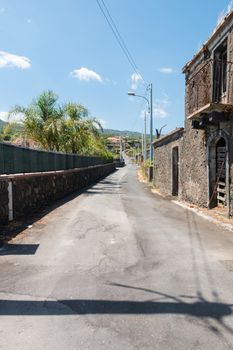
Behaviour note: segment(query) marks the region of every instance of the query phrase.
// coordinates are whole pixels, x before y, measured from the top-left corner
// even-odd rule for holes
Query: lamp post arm
[[[142,95],[138,95],[136,94],[133,96],[142,98],[147,101],[148,107],[149,108],[150,107],[150,103],[148,99],[144,96]]]

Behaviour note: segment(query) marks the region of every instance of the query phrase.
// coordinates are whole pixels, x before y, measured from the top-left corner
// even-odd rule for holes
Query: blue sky
[[[85,105],[93,116],[101,120],[106,128],[124,129],[141,131],[143,127],[141,112],[145,107],[144,101],[139,98],[128,97],[126,93],[134,87],[137,94],[145,94],[145,85],[139,80],[138,84],[133,84],[132,79],[133,70],[121,50],[95,0],[0,0],[0,30],[1,34],[0,51],[0,118],[15,104],[26,105],[43,90],[53,89],[59,96],[61,103],[68,101],[75,101]],[[201,46],[211,33],[216,25],[218,19],[229,6],[229,0],[198,0],[194,1],[180,0],[104,0],[146,83],[153,83],[154,93],[154,122],[156,129],[167,123],[166,132],[183,125],[184,111],[184,77],[181,72],[183,66]]]

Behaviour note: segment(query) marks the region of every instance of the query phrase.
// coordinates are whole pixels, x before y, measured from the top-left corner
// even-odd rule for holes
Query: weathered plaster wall
[[[55,172],[9,176],[8,175],[4,181],[0,181],[1,196],[0,199],[0,208],[1,212],[0,223],[6,223],[8,216],[8,195],[6,191],[7,181],[12,181],[13,193],[13,215],[14,219],[26,216],[30,213],[34,212],[46,205],[73,192],[81,189],[93,183],[102,177],[106,176],[114,171],[115,167],[113,163],[109,164],[79,169]],[[7,217],[6,214],[6,208],[7,210]]]

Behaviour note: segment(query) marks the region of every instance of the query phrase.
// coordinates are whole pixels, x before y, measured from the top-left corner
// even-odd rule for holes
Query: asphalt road
[[[0,255],[0,349],[14,350],[49,349],[57,350],[86,349],[144,349],[175,350],[210,349],[218,350],[233,349],[233,233],[226,231],[167,200],[153,194],[147,186],[137,181],[135,167],[130,165],[116,172],[82,193],[56,208],[17,237]]]

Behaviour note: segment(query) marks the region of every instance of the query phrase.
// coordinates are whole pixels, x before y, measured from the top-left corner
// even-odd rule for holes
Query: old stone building
[[[181,187],[180,181],[181,177],[179,175],[179,167],[180,151],[182,147],[183,137],[183,128],[177,128],[177,129],[166,135],[158,139],[154,143],[154,151],[155,155],[154,166],[154,178],[156,186],[159,187],[162,192],[167,195],[172,195],[177,196]]]
[[[186,83],[184,131],[175,145],[172,134],[168,135],[165,144],[162,139],[155,142],[154,179],[155,184],[168,194],[177,194],[180,198],[198,205],[211,208],[218,207],[224,208],[229,215],[233,215],[233,185],[230,181],[233,177],[233,11],[225,17],[223,22],[219,25],[203,47],[183,69]],[[178,189],[174,191],[176,181]],[[165,163],[163,171],[161,169]],[[178,172],[178,181],[176,179]],[[162,184],[167,181],[166,185]]]

